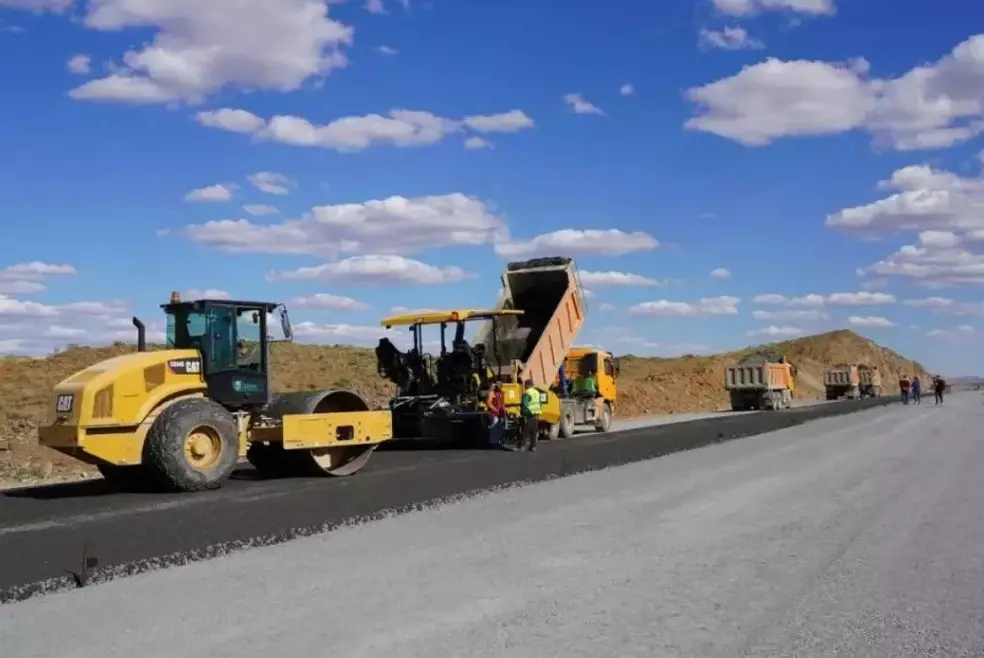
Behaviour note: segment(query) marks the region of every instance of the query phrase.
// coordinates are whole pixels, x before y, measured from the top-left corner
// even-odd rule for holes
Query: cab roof
[[[383,319],[380,324],[387,328],[394,326],[407,325],[417,325],[451,323],[490,319],[496,317],[523,315],[524,311],[511,309],[489,310],[463,309],[464,310],[430,311],[390,316]]]

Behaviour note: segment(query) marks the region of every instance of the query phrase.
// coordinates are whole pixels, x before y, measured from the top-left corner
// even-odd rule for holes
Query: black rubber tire
[[[127,492],[148,490],[152,486],[153,478],[143,466],[137,465],[122,466],[104,463],[96,465],[98,470],[109,485],[115,490]]]
[[[162,411],[149,430],[144,448],[144,462],[149,470],[164,486],[177,491],[190,492],[219,488],[224,480],[231,474],[237,465],[239,444],[236,421],[230,412],[220,405],[206,398],[190,398],[173,403]],[[196,469],[188,462],[184,454],[184,442],[190,432],[199,426],[206,426],[214,430],[220,439],[220,455],[214,466],[207,470]]]
[[[610,406],[607,402],[604,403],[601,417],[599,421],[595,426],[596,432],[603,433],[607,432],[611,429],[612,415],[612,411]]]

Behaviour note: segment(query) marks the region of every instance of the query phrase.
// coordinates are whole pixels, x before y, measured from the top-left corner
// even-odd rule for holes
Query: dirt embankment
[[[51,481],[94,475],[96,470],[37,445],[37,425],[44,420],[53,385],[77,371],[106,358],[133,351],[133,346],[121,344],[104,348],[74,347],[44,358],[0,357],[0,486],[44,480]],[[619,384],[619,417],[726,409],[729,403],[723,387],[724,366],[757,347],[738,352],[706,356],[687,356],[671,359],[622,356]],[[273,347],[274,390],[286,391],[341,387],[357,390],[375,405],[383,406],[393,391],[392,385],[377,376],[373,350],[352,347],[279,344]],[[901,374],[928,376],[922,366],[853,332],[842,330],[764,346],[784,354],[798,369],[798,399],[822,399],[822,372],[826,365],[841,362],[860,362],[880,366],[889,393]]]

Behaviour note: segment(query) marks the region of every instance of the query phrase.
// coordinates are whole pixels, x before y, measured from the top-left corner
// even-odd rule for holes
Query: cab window
[[[240,310],[237,315],[236,328],[236,363],[239,368],[259,369],[262,363],[261,346],[261,319],[257,310]]]

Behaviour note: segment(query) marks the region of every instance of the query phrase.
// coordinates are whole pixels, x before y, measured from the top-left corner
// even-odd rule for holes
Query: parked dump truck
[[[268,324],[278,309],[285,340],[292,336],[286,308],[282,304],[212,299],[182,301],[175,292],[169,304],[162,305],[167,320],[166,349],[147,352],[144,324],[134,317],[139,351],[102,361],[71,376],[53,387],[48,424],[39,428],[40,443],[87,463],[96,465],[108,481],[128,487],[152,482],[180,492],[216,488],[231,474],[240,457],[245,457],[261,472],[291,473],[310,472],[339,476],[351,475],[363,467],[378,444],[392,437],[391,416],[389,410],[371,411],[367,402],[354,391],[335,389],[278,394],[271,393]]]
[[[725,387],[730,393],[731,406],[734,411],[743,411],[756,409],[765,410],[778,410],[790,408],[792,401],[792,394],[795,390],[795,368],[785,360],[783,356],[775,352],[767,351],[749,354],[735,364],[727,366],[725,370]]]
[[[834,400],[844,397],[851,399],[857,399],[861,397],[859,368],[856,364],[840,363],[829,367],[824,370],[823,379],[825,390],[825,396],[827,400]]]
[[[882,389],[882,380],[880,370],[877,366],[863,364],[858,367],[859,386],[860,398],[872,397],[873,398],[881,397]]]

